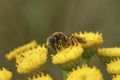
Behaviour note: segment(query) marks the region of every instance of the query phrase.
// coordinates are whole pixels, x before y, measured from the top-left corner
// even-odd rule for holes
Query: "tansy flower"
[[[82,58],[89,58],[96,53],[98,48],[103,42],[103,40],[102,33],[96,32],[97,33],[89,32],[83,32],[85,33],[80,32],[79,34],[75,33],[76,36],[83,38],[86,40],[86,43],[82,44],[81,42],[82,47],[84,48],[84,52],[82,56],[84,57]]]
[[[98,46],[102,44],[103,42],[103,40],[102,33],[96,32],[97,33],[89,32],[83,32],[85,33],[80,32],[79,34],[75,33],[76,36],[81,37],[85,39],[87,43],[86,44],[82,44],[82,47],[85,48],[93,46]]]
[[[0,80],[11,80],[12,78],[12,73],[6,69],[4,68],[3,67],[1,71],[0,69]]]
[[[120,48],[118,47],[114,47],[112,48],[102,48],[98,49],[98,53],[97,53],[102,61],[105,63],[109,63],[111,59],[112,61],[113,58],[120,57]]]
[[[39,73],[37,76],[33,76],[33,78],[30,78],[29,76],[28,80],[53,80],[51,76],[47,74],[48,75],[44,75],[43,72],[40,76]]]
[[[83,65],[81,69],[79,66],[76,70],[74,70],[68,74],[67,80],[103,80],[103,77],[100,71],[101,70],[96,69],[96,67],[91,68],[85,65]]]
[[[78,66],[79,63],[80,65],[80,59],[82,58],[80,58],[83,52],[83,48],[82,50],[81,45],[73,45],[75,46],[70,46],[67,48],[62,49],[62,50],[57,52],[57,54],[53,55],[52,56],[52,63],[55,64],[59,65],[63,68],[69,70],[73,67]]]
[[[44,45],[42,46],[38,45],[37,47],[27,50],[29,51],[24,52],[17,56],[16,57],[16,64],[18,73],[24,74],[22,73],[28,73],[42,67],[46,62],[47,60],[47,47],[46,49]]]
[[[120,59],[119,58],[117,59],[112,60],[108,65],[107,63],[107,69],[108,73],[115,74],[120,74],[120,65],[119,67],[120,63]]]
[[[120,57],[120,48],[119,47],[116,47],[112,48],[106,48],[98,49],[98,55],[111,57]]]
[[[116,75],[114,76],[113,76],[112,80],[120,80],[120,75]]]
[[[6,53],[6,57],[8,60],[12,60],[12,59],[16,57],[14,56],[21,54],[21,53],[33,48],[37,45],[36,41],[35,40],[31,41],[31,42],[20,47],[16,48],[12,51],[7,54]]]

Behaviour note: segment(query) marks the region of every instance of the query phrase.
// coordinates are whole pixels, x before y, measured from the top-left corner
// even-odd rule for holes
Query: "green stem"
[[[89,59],[82,59],[82,64],[85,65],[85,64],[89,65]]]
[[[67,76],[67,74],[68,72],[64,70],[63,71],[63,80],[66,80]]]

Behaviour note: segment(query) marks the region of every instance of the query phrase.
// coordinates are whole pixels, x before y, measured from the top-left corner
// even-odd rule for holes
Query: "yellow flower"
[[[97,50],[99,46],[103,43],[103,40],[102,33],[96,32],[97,33],[89,32],[83,32],[85,33],[80,32],[79,34],[75,33],[76,36],[83,38],[86,40],[86,43],[81,43],[81,44],[84,49],[84,53],[82,55],[83,59],[88,59],[96,53],[97,53]]]
[[[107,69],[108,73],[115,74],[120,74],[120,65],[119,67],[120,63],[120,59],[119,58],[117,59],[112,60],[108,65],[107,63]]]
[[[111,48],[99,48],[97,54],[98,54],[100,59],[101,59],[102,62],[107,63],[108,63],[113,59],[117,57],[120,57],[120,48],[118,47],[115,47]]]
[[[116,47],[112,48],[106,48],[98,49],[98,55],[111,57],[120,57],[120,48],[119,47]]]
[[[6,53],[6,57],[8,60],[12,60],[14,58],[16,58],[14,57],[22,53],[23,52],[24,52],[30,49],[35,47],[37,44],[35,40],[34,40],[29,43],[15,49],[7,54]]]
[[[43,72],[40,77],[39,73],[36,78],[34,75],[33,78],[30,78],[29,76],[28,80],[53,80],[51,76],[47,74],[48,75],[43,75]]]
[[[57,52],[57,54],[53,55],[52,56],[52,63],[63,66],[64,67],[69,66],[66,68],[69,69],[68,67],[72,67],[70,65],[74,65],[74,66],[78,64],[79,64],[80,60],[79,59],[81,56],[83,52],[83,48],[81,48],[81,45],[73,45],[75,46],[71,46],[67,48],[62,49],[62,50]],[[71,64],[69,64],[69,63],[70,63]],[[67,66],[65,66],[65,65],[66,65]]]
[[[41,67],[46,63],[47,59],[47,47],[46,49],[44,45],[42,46],[38,45],[38,46],[25,52],[21,53],[21,55],[16,56],[16,64],[18,73],[24,74],[22,73],[28,73],[37,69]]]
[[[79,68],[78,66],[77,70],[74,70],[68,74],[67,80],[103,80],[103,77],[100,71],[101,70],[96,69],[96,67],[91,68],[86,66],[87,65],[83,65],[82,68]]]
[[[75,33],[76,36],[80,37],[85,38],[85,39],[87,43],[86,44],[82,44],[82,47],[85,48],[93,46],[98,46],[102,44],[103,42],[103,40],[102,33],[96,32],[97,33],[89,32],[83,32],[85,33],[80,32],[79,34]]]
[[[68,62],[71,61],[75,60],[79,57],[80,57],[83,51],[83,50],[80,45],[78,46],[71,46],[62,50],[63,51],[58,51],[58,53],[57,54],[52,56],[52,62],[55,64],[63,64]]]
[[[112,80],[120,80],[120,75],[115,75],[117,76],[113,76]]]
[[[3,67],[1,71],[0,69],[0,80],[11,80],[12,78],[12,73],[6,69],[4,68]]]

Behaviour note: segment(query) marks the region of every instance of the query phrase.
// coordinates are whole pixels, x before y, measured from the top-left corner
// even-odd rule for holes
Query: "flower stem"
[[[89,65],[89,59],[82,59],[82,64],[86,64]]]
[[[64,70],[63,71],[63,80],[66,80],[67,76],[67,74],[68,72]]]

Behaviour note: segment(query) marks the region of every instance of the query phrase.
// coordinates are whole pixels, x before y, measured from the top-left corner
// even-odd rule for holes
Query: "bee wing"
[[[76,40],[77,38],[78,42],[83,43],[87,43],[86,39],[81,37],[76,36]]]

